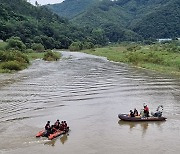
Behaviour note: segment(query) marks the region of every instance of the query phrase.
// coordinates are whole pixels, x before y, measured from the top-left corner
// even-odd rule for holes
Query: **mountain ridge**
[[[60,3],[54,4],[45,5],[48,7],[48,8],[52,10],[52,11],[60,16],[67,17],[65,18],[71,19],[77,15],[80,14],[90,7],[93,3],[93,6],[95,2],[100,0],[66,0]],[[74,13],[71,13],[72,12]]]
[[[138,35],[146,39],[155,38],[176,37],[180,37],[179,26],[180,17],[178,16],[180,5],[178,0],[113,0],[115,1],[107,0],[97,1],[90,1],[92,2],[86,9],[82,10],[77,14],[69,19],[73,22],[81,26],[85,26],[98,27],[104,29],[105,26],[110,24],[120,29],[125,29],[129,31],[132,31]],[[84,1],[82,0],[65,0],[63,4],[69,4],[63,7],[68,8],[70,4],[73,4],[70,6],[76,8],[77,2]],[[160,28],[155,25],[159,25],[160,17],[161,21],[160,23],[165,26],[160,26]],[[166,24],[167,18],[170,23]],[[64,3],[67,1],[70,3]],[[148,35],[146,30],[146,29],[148,30]],[[114,40],[111,37],[110,40]],[[73,12],[68,12],[73,14]],[[62,4],[57,4],[60,5]]]

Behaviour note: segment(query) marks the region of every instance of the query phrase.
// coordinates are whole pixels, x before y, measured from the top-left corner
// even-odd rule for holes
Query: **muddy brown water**
[[[14,74],[0,74],[0,154],[37,154],[41,153],[46,154],[52,153],[57,154],[61,153],[65,154],[99,154],[140,153],[165,153],[170,154],[179,153],[180,149],[180,80],[176,77],[171,77],[153,72],[130,67],[126,65],[113,63],[106,60],[107,59],[81,53],[73,52],[74,53],[64,51],[62,60],[55,62],[47,62],[40,60],[34,61],[31,66],[27,69]],[[164,107],[164,115],[168,120],[164,122],[139,122],[133,123],[120,121],[117,116],[120,113],[127,113],[135,107],[139,110],[143,107],[143,103],[147,103],[151,111],[155,111],[158,105],[162,104]],[[71,130],[68,135],[64,135],[49,142],[46,138],[35,138],[36,133],[43,128],[47,120],[50,120],[53,124],[57,118],[61,120],[66,120],[69,125]]]

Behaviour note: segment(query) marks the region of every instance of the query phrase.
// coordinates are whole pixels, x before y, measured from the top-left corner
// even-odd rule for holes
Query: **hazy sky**
[[[36,1],[40,4],[42,5],[49,4],[60,3],[65,0],[28,0],[26,0],[32,3],[33,4],[35,4],[35,1]]]

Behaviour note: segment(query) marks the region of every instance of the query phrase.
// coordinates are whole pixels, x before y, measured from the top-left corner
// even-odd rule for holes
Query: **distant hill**
[[[54,12],[60,16],[66,17],[70,19],[83,12],[89,8],[90,6],[95,4],[98,0],[66,0],[62,2],[63,3],[47,5],[47,7],[51,9]]]
[[[94,45],[105,45],[111,42],[132,41],[137,41],[145,39],[167,38],[180,37],[180,0],[113,0],[115,1],[107,0],[65,0],[64,2],[54,5],[40,6],[34,6],[27,2],[27,0],[18,0],[14,1],[10,0],[0,0],[0,39],[5,40],[13,36],[19,36],[28,48],[34,43],[40,43],[44,45],[46,49],[61,48],[68,48],[72,43],[80,48],[88,48]],[[61,9],[61,16],[60,16],[51,11],[54,6],[60,7],[65,9]],[[69,16],[70,21],[63,17],[62,16]],[[64,11],[65,15],[62,15]]]
[[[180,1],[178,0],[172,0],[162,7],[155,11],[154,12],[150,13],[144,17],[138,22],[134,25],[132,27],[133,31],[134,31],[145,38],[172,38],[179,37],[180,35]]]
[[[180,0],[113,0],[115,1],[107,0],[100,0],[102,1],[97,0],[91,1],[91,4],[83,5],[78,5],[82,0],[66,0],[62,3],[56,4],[56,8],[61,8],[62,7],[67,9],[64,13],[63,8],[59,10],[61,16],[65,16],[62,14],[68,14],[72,22],[77,24],[81,26],[87,26],[95,28],[100,28],[104,30],[109,40],[114,42],[124,40],[128,40],[131,38],[131,40],[137,39],[140,40],[142,38],[148,39],[153,38],[180,37],[180,11]],[[75,13],[69,8],[74,8],[74,10],[80,10]],[[52,6],[51,8],[54,12],[58,12],[58,9],[54,10]]]

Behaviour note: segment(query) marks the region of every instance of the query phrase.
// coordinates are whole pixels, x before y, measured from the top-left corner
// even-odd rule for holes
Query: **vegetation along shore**
[[[81,51],[96,55],[107,57],[111,61],[128,63],[138,67],[141,67],[166,73],[180,75],[180,26],[180,8],[179,10],[180,0],[157,1],[147,0],[138,1],[130,0],[126,1],[120,0],[113,1],[109,0],[65,0],[61,3],[45,5],[39,5],[37,0],[34,6],[26,0],[18,0],[14,1],[10,0],[0,0],[0,72],[11,72],[21,70],[26,68],[30,65],[30,61],[37,58],[41,58],[48,61],[57,60],[60,58],[60,54],[50,51],[54,49],[64,49],[74,51]],[[157,39],[160,40],[166,40],[166,42],[158,42]]]
[[[167,74],[180,75],[180,41],[176,40],[177,41],[173,41],[165,43],[158,43],[150,45],[145,45],[133,43],[126,44],[122,44],[104,47],[102,48],[98,48],[86,50],[82,50],[82,52],[99,56],[107,57],[108,60],[116,62],[121,62],[131,64],[134,66],[145,68],[150,70],[154,70],[163,73]]]
[[[43,45],[38,43],[34,43],[31,48],[27,49],[26,45],[23,43],[19,37],[11,37],[9,40],[8,38],[6,42],[0,42],[0,73],[10,73],[12,72],[21,70],[26,68],[30,65],[30,61],[34,60],[35,59],[40,58],[47,61],[55,61],[59,59],[60,59],[60,53],[54,52],[53,52],[50,50],[45,50]]]

